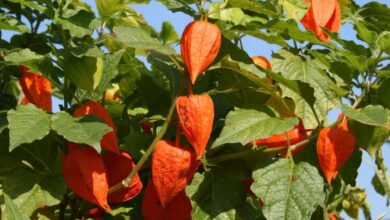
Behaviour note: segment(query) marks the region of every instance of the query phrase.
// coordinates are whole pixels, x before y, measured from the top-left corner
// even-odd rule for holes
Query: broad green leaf
[[[134,27],[130,27],[120,26],[114,28],[114,31],[117,41],[122,43],[126,46],[132,48],[138,49],[145,50],[145,51],[152,50],[165,54],[170,55],[175,53],[175,51],[171,48],[167,46],[163,45],[156,39],[152,37],[149,33],[145,31],[140,28]]]
[[[29,49],[21,49],[23,50],[14,51],[9,53],[4,56],[4,60],[8,62],[12,63],[16,65],[20,65],[29,62],[42,59],[45,58],[41,55],[37,54]]]
[[[228,6],[231,7],[235,7],[243,9],[241,10],[249,11],[260,14],[264,16],[265,15],[271,17],[277,16],[279,15],[276,8],[278,7],[278,5],[273,3],[262,1],[241,0],[240,0],[228,0]]]
[[[385,107],[389,109],[390,109],[390,78],[386,80],[380,85],[380,86],[378,90],[378,94],[377,96],[380,103],[381,104]]]
[[[245,145],[252,141],[256,139],[269,137],[275,134],[279,134],[288,131],[294,127],[299,121],[295,118],[288,118],[280,119],[272,116],[269,112],[263,111],[259,111],[251,109],[237,109],[232,111],[227,115],[225,125],[219,137],[215,141],[212,145],[212,148],[214,148],[227,143],[240,143],[243,145]]]
[[[29,29],[26,25],[22,23],[18,20],[3,13],[0,13],[0,29],[3,30],[9,30],[16,31],[22,33],[28,32],[29,30]]]
[[[386,4],[382,4],[376,1],[370,1],[359,10],[359,14],[365,22],[366,25],[368,29],[375,31],[378,33],[390,30],[390,9]]]
[[[261,93],[255,83],[254,83],[245,77],[239,74],[237,74],[231,70],[227,69],[228,70],[222,70],[220,74],[214,74],[217,76],[219,84],[218,85],[218,90],[221,91],[228,101],[237,107],[242,108],[252,108],[256,109],[256,108],[265,104],[269,100],[270,96],[267,94]],[[222,92],[227,91],[229,92]]]
[[[60,112],[52,115],[52,129],[69,141],[82,144],[86,144],[95,148],[99,153],[101,149],[100,141],[104,135],[113,129],[109,127],[103,122],[94,116],[86,116],[79,118],[75,118],[65,112]]]
[[[171,102],[171,96],[168,90],[167,89],[162,87],[156,82],[155,78],[148,75],[147,74],[143,74],[141,78],[137,81],[136,80],[136,85],[139,93],[140,93],[142,99],[148,108],[150,113],[153,115],[165,115],[168,113],[170,104]],[[154,95],[159,93],[159,96]]]
[[[132,157],[135,161],[140,158],[141,158],[145,149],[151,144],[153,140],[153,136],[140,132],[132,132],[124,138],[124,142],[121,148],[125,149],[132,153]]]
[[[286,13],[286,17],[292,19],[297,20],[295,21],[300,22],[301,20],[307,12],[308,7],[310,6],[309,2],[307,2],[303,0],[284,0],[280,2],[283,6]]]
[[[102,77],[103,71],[103,59],[94,57],[90,57],[84,56],[79,58],[72,55],[70,55],[65,58],[64,65],[64,75],[71,80],[72,83],[81,88],[87,90],[94,90],[99,84]]]
[[[356,21],[355,20],[355,25],[354,27],[357,32],[357,37],[361,40],[365,41],[370,47],[371,48],[375,50],[377,47],[378,46],[376,42],[377,40],[377,33],[373,31],[371,31],[366,27],[364,22]]]
[[[104,52],[100,49],[96,47],[79,46],[77,47],[73,47],[68,49],[69,52],[76,57],[80,58],[84,56],[90,57],[103,58],[104,56]]]
[[[3,130],[7,128],[8,126],[8,122],[6,118],[5,117],[1,117],[0,115],[0,135],[3,131]]]
[[[51,206],[59,204],[63,198],[66,192],[66,184],[61,175],[55,174],[43,174],[36,172],[29,170],[31,169],[20,168],[6,176],[3,183],[3,190],[12,200],[21,212],[27,216],[29,216],[37,209],[42,205]]]
[[[175,43],[179,41],[179,37],[171,23],[164,21],[162,25],[162,29],[160,33],[159,32],[159,37],[163,44],[171,44]]]
[[[108,17],[116,13],[121,11],[127,7],[126,2],[125,0],[95,0],[99,15],[102,17]]]
[[[118,65],[121,59],[123,54],[125,51],[124,49],[116,51],[112,54],[105,54],[104,56],[104,60],[103,71],[99,84],[95,90],[91,91],[85,90],[78,88],[76,92],[76,96],[80,99],[90,99],[99,100],[102,98],[105,91],[110,88],[111,84],[111,82],[118,74]]]
[[[5,193],[3,193],[5,205],[5,209],[3,214],[2,212],[2,219],[7,220],[17,220],[15,219],[22,220],[28,220],[29,218],[24,214],[21,211],[14,203],[9,196]]]
[[[375,126],[381,126],[390,129],[389,122],[389,110],[384,108],[383,106],[377,105],[369,105],[363,108],[359,109],[353,109],[353,108],[346,105],[342,105],[341,109],[347,116],[363,124]]]
[[[228,58],[223,59],[218,63],[209,68],[211,70],[219,71],[222,75],[226,69],[232,71],[240,75],[250,81],[252,85],[247,85],[248,89],[254,89],[258,93],[263,93],[271,96],[268,104],[271,106],[283,116],[292,116],[296,114],[292,112],[290,107],[280,95],[279,91],[275,87],[269,83],[269,79],[266,76],[265,72],[261,71],[256,65],[252,64],[248,64],[230,59],[230,57],[226,57]],[[275,74],[275,77],[281,80],[291,83],[291,85],[296,85],[303,91],[307,92],[305,97],[313,97],[312,89],[308,85],[303,83],[295,82],[285,79],[279,75]],[[238,89],[233,87],[229,89]],[[269,74],[272,76],[272,73]],[[251,88],[248,86],[252,86]]]
[[[193,3],[193,2],[188,1],[174,0],[159,0],[157,1],[165,5],[170,11],[175,12],[183,12],[191,16],[195,16],[196,13],[197,15],[197,12],[189,5]]]
[[[95,17],[93,13],[89,11],[85,10],[68,10],[68,13],[63,17],[58,17],[53,20],[54,24],[60,25],[63,29],[68,30],[72,37],[81,38],[88,35],[88,36],[93,34],[94,29],[98,27],[100,23]]]
[[[353,120],[351,120],[349,124],[349,128],[350,130],[354,135],[356,140],[357,146],[358,146],[366,150],[371,156],[372,157],[374,157],[377,150],[381,148],[384,143],[388,140],[390,133],[389,129],[382,127],[378,126],[374,126],[363,124]]]
[[[339,171],[339,175],[346,184],[350,184],[350,185],[355,187],[358,174],[358,170],[361,164],[362,160],[362,152],[356,145],[353,152],[347,161],[341,168]],[[350,126],[349,127],[351,130]]]
[[[251,18],[243,12],[241,8],[237,7],[226,8],[226,6],[228,2],[226,1],[224,2],[217,2],[210,5],[209,10],[210,17],[216,19],[227,22],[231,22],[235,25],[245,25],[251,21]],[[264,23],[266,20],[258,18],[257,20],[260,22]]]
[[[324,71],[316,62],[308,57],[303,58],[285,50],[280,50],[278,53],[274,54],[271,63],[274,72],[278,72],[285,78],[303,82],[309,84],[314,90],[314,94],[309,94],[310,89],[302,90],[302,86],[295,86],[293,87],[288,84],[281,81],[283,91],[283,95],[291,98],[295,101],[296,107],[296,112],[303,120],[306,128],[314,128],[318,126],[313,109],[314,109],[320,121],[326,118],[329,110],[334,108],[338,105],[339,99],[335,91],[341,90]],[[281,79],[275,78],[276,82]],[[271,75],[273,77],[277,76]]]
[[[192,219],[200,219],[209,220],[213,219],[218,220],[230,220],[236,219],[237,210],[241,204],[245,202],[246,193],[245,191],[245,187],[240,180],[230,176],[218,176],[211,172],[207,172],[203,174],[196,173],[190,185],[187,186],[185,190],[191,201],[192,205]]]
[[[23,6],[32,8],[39,11],[44,12],[47,10],[47,6],[46,8],[45,6],[38,4],[36,4],[36,3],[32,1],[20,0],[7,0],[14,3],[19,3],[23,8]],[[51,7],[52,5],[50,2],[48,5],[46,1],[45,4],[46,2],[46,6],[50,5]]]
[[[300,42],[309,42],[314,43],[320,45],[324,45],[326,44],[317,39],[313,32],[309,31],[304,31],[300,29],[295,21],[291,19],[289,20],[281,20],[275,19],[265,24],[265,28],[267,28],[269,32],[276,33],[277,33],[287,40],[293,39]]]
[[[377,44],[379,45],[380,49],[388,54],[390,54],[390,31],[384,31],[386,32],[382,32],[378,37]]]
[[[252,184],[251,189],[255,195],[262,199],[264,203],[263,212],[265,216],[268,220],[276,220],[283,219],[287,220],[306,219],[310,219],[312,214],[319,205],[323,205],[325,199],[323,178],[319,174],[317,168],[314,167],[307,163],[303,162],[296,164],[291,160],[287,159],[281,159],[266,167],[255,170],[253,174],[254,183]]]
[[[21,105],[15,110],[9,110],[7,118],[9,124],[8,127],[10,131],[10,145],[9,150],[11,151],[22,144],[31,143],[36,140],[40,140],[50,133],[50,115],[42,110],[37,108],[34,105],[30,104],[22,107]]]

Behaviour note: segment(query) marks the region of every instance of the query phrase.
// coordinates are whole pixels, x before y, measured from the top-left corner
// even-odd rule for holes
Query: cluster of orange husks
[[[188,78],[190,82],[188,95],[178,97],[176,106],[179,128],[176,142],[161,140],[157,142],[152,159],[152,179],[146,188],[143,203],[144,217],[148,220],[168,220],[190,219],[191,204],[184,191],[185,186],[190,182],[200,163],[200,159],[204,154],[212,131],[214,116],[214,105],[210,96],[192,94],[192,85],[214,60],[218,54],[221,44],[221,31],[216,25],[205,21],[194,21],[187,26],[182,35],[181,54],[188,73]],[[96,115],[114,130],[104,135],[101,141],[101,148],[109,152],[101,156],[93,147],[67,142],[67,154],[62,155],[62,169],[64,177],[69,186],[77,195],[107,211],[111,210],[109,204],[127,201],[138,195],[142,188],[142,183],[137,173],[128,187],[109,195],[109,188],[119,183],[128,176],[135,166],[129,153],[118,148],[116,130],[113,122],[105,108],[96,101],[87,101],[76,109],[73,115],[77,117],[88,115]],[[337,176],[338,171],[350,156],[354,148],[355,140],[353,136],[348,130],[346,118],[338,127],[321,129],[317,144],[317,152],[320,165],[328,182]],[[340,6],[336,0],[311,0],[311,5],[302,21],[303,26],[308,30],[312,30],[321,41],[328,42],[330,38],[321,28],[325,28],[333,32],[338,32],[341,23]],[[31,103],[48,112],[52,111],[51,82],[41,75],[29,72],[28,67],[20,66],[23,74],[20,79],[20,83],[25,96],[22,103]],[[255,144],[271,148],[276,147],[286,146],[288,141],[285,133],[273,135],[272,137],[255,140]],[[287,133],[288,138],[291,145],[307,139],[307,134],[300,117],[299,123]],[[271,65],[265,57],[257,56],[252,58],[254,63],[267,70],[271,70]],[[116,100],[120,98],[116,89],[105,94],[107,99]],[[180,128],[192,148],[180,145]],[[150,124],[145,128],[150,132]]]

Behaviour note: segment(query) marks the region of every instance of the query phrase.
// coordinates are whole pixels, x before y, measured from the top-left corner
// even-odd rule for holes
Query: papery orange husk
[[[338,32],[341,25],[341,15],[340,8],[339,4],[337,0],[305,0],[311,2],[311,5],[308,10],[306,14],[301,21],[303,26],[308,30],[312,30],[320,41],[326,42],[330,40],[330,37],[319,27],[323,27],[327,29],[332,32]]]
[[[163,207],[159,200],[158,196],[152,181],[150,181],[148,185],[144,194],[143,203],[143,212],[144,220],[191,220],[191,214],[192,208],[191,203],[189,199],[185,194],[184,190],[179,193],[173,198],[172,198],[171,202],[167,204]]]
[[[270,70],[271,70],[271,65],[267,59],[266,57],[262,56],[253,56],[252,59],[255,64],[265,69]]]
[[[92,147],[79,145],[74,143],[67,142],[68,154],[62,156],[62,172],[65,180],[74,193],[84,199],[103,208],[106,212],[111,210],[107,202],[108,187],[108,183],[105,166],[99,154]]]
[[[210,23],[206,21],[195,21],[187,25],[182,35],[181,46],[181,55],[185,64],[191,80],[192,84],[194,84],[198,76],[207,69],[208,66],[213,62],[217,55],[219,51],[221,44],[221,32],[217,25]]]
[[[104,218],[104,211],[103,211],[99,208],[92,208],[88,210],[88,214],[87,219],[99,220],[103,220]]]
[[[355,145],[355,138],[353,134],[341,128],[333,127],[335,128],[325,128],[320,131],[317,142],[317,154],[319,163],[328,183],[333,179],[337,177],[339,169],[344,165],[351,155],[354,149]]]
[[[114,130],[104,135],[101,141],[100,141],[102,149],[110,151],[115,153],[120,154],[119,149],[117,145],[117,141],[116,130],[115,126],[109,114],[103,106],[97,102],[93,101],[87,101],[76,109],[73,115],[77,117],[88,115],[94,115],[103,120],[107,125],[113,129]]]
[[[108,182],[110,188],[117,184],[126,178],[135,167],[135,165],[132,160],[130,153],[122,149],[120,155],[110,152],[106,154],[102,157],[106,170],[107,174]],[[108,200],[109,203],[119,203],[124,202],[130,200],[139,194],[142,189],[143,184],[137,172],[131,182],[129,186],[126,188],[109,195]]]
[[[155,148],[152,159],[152,179],[158,196],[162,206],[166,206],[176,195],[184,189],[188,182],[189,173],[195,174],[193,172],[193,166],[196,162],[196,153],[190,148],[179,146],[171,141],[166,141],[162,140],[157,142]]]
[[[255,64],[267,70],[271,70],[272,68],[270,63],[267,59],[266,57],[262,56],[253,56],[252,59]],[[272,77],[269,77],[269,80],[272,85]]]
[[[176,108],[178,115],[180,124],[185,136],[191,145],[194,147],[197,154],[197,158],[200,159],[204,153],[212,130],[214,117],[214,105],[212,100],[210,96],[206,95],[190,95],[188,96],[181,96],[177,99]]]
[[[273,148],[277,147],[288,146],[287,141],[287,139],[285,133],[280,133],[282,134],[277,134],[272,136],[268,138],[259,139],[255,140],[255,144],[258,145],[263,145],[269,148]],[[288,130],[288,135],[290,143],[290,145],[293,145],[298,143],[308,138],[303,122],[301,118],[297,118],[299,119],[299,123],[295,126],[289,131]],[[291,153],[295,154],[299,152],[304,149],[304,146],[300,146]]]
[[[52,112],[52,107],[51,86],[51,82],[43,76],[38,74],[29,72],[28,68],[24,66],[20,66],[23,74],[19,81],[26,99],[24,102],[31,103],[44,110],[48,112]]]
[[[329,220],[337,220],[337,217],[332,213],[328,213],[328,216]]]

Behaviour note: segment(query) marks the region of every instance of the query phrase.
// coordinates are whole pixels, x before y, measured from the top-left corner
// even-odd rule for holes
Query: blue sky
[[[149,5],[131,5],[132,8],[141,13],[150,25],[158,31],[160,31],[163,21],[169,21],[175,28],[179,35],[181,34],[187,24],[193,20],[192,18],[182,13],[172,13],[166,9],[164,5],[156,1],[152,1]],[[359,169],[359,175],[357,180],[357,184],[366,190],[371,207],[372,217],[374,218],[385,212],[390,214],[390,208],[386,206],[386,199],[375,192],[371,184],[371,180],[374,175],[372,166],[374,162],[367,153],[364,153],[362,165]],[[270,57],[273,51],[277,51],[278,47],[266,43],[260,40],[250,37],[246,37],[243,42],[244,48],[250,56],[259,55]],[[343,39],[356,40],[355,32],[349,24],[342,26],[340,34]],[[385,157],[390,155],[390,145],[386,144],[382,149]],[[329,120],[335,120],[339,111],[335,110],[329,114]],[[95,0],[81,0],[83,1],[95,7]],[[3,38],[8,39],[12,36],[12,32],[5,32]],[[356,0],[358,4],[362,5],[368,2],[367,0]],[[390,8],[390,2],[387,0],[381,0],[377,2],[386,3]],[[390,158],[387,158],[386,165],[390,168]],[[58,101],[54,102],[55,108],[53,109],[57,109]],[[342,215],[347,219],[349,218],[345,215]]]

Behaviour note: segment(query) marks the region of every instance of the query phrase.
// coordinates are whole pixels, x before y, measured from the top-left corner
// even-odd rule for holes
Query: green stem
[[[380,171],[377,173],[381,175],[378,175],[378,179],[379,179],[388,198],[390,198],[390,192],[389,179],[387,175],[387,168],[384,163],[384,159],[383,156],[382,151],[380,148],[376,153],[375,163],[376,163],[378,171]]]
[[[131,182],[133,178],[147,160],[152,153],[154,149],[157,142],[163,137],[167,130],[172,117],[176,106],[176,104],[177,94],[172,102],[172,103],[165,121],[162,127],[142,157],[138,162],[134,169],[131,172],[124,180],[115,185],[109,189],[109,194],[111,194],[120,190],[128,187]]]

